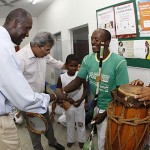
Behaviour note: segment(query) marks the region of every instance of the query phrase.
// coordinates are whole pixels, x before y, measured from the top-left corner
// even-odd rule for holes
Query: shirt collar
[[[11,39],[10,35],[6,29],[2,26],[0,26],[0,32],[1,32],[0,36],[4,39],[6,39],[6,40],[11,42],[13,44],[12,40]]]
[[[9,41],[9,46],[11,47],[10,52],[15,53],[16,53],[14,46],[14,44],[11,39],[9,32],[2,26],[0,26],[0,31],[1,35],[0,33],[0,38],[4,40],[5,41],[7,41],[7,46]]]
[[[108,56],[106,56],[108,57],[104,59],[103,62],[104,62],[111,56],[112,52],[110,52]],[[97,58],[97,53],[93,53],[95,54],[95,58],[98,63],[99,61]]]
[[[27,50],[27,54],[29,59],[32,58],[36,58],[36,57],[33,52],[31,48],[30,43],[26,46]]]

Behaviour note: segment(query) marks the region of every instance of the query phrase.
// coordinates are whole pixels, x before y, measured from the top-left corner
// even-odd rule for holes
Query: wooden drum
[[[149,129],[150,121],[150,101],[140,102],[136,99],[134,97],[134,92],[138,90],[141,90],[143,88],[140,86],[134,86],[126,84],[121,86],[117,89],[113,91],[112,92],[113,101],[109,104],[107,111],[108,117],[108,121],[106,133],[106,138],[105,149],[108,150],[143,150],[145,145],[148,140]]]

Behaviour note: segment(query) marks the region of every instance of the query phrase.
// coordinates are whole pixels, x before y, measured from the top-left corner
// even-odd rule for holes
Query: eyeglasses
[[[47,49],[47,50],[42,47],[40,47],[46,54],[50,53],[50,49]]]

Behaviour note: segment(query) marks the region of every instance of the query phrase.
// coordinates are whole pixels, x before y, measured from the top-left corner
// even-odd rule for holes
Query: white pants
[[[66,113],[64,111],[63,115],[62,115],[58,118],[58,122],[62,125],[66,127],[67,127],[66,117]]]
[[[21,150],[20,141],[17,130],[16,126],[11,116],[7,115],[9,116],[0,116],[0,150]]]
[[[61,122],[59,123],[66,127],[67,126],[66,123],[66,117],[65,110],[61,107],[58,105],[56,105],[55,112],[57,114],[61,116],[58,118],[58,122]],[[49,108],[49,112],[50,114],[52,110],[52,106],[50,104]]]
[[[78,141],[81,143],[85,143],[86,139],[85,124],[85,110],[82,106],[81,108],[79,107],[75,108],[76,107],[72,106],[70,109],[66,111],[67,128],[67,139],[68,143],[74,143],[75,141],[75,122],[76,124],[78,136]],[[73,109],[72,107],[73,107],[74,107]]]
[[[98,125],[97,126],[98,140],[98,150],[104,150],[105,139],[106,135],[107,119],[107,116],[103,121],[103,122]],[[100,111],[98,110],[100,109],[96,107],[96,112]]]

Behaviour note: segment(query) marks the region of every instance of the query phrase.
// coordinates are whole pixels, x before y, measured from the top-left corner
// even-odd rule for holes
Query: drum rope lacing
[[[121,92],[121,95],[116,88],[112,94],[113,99],[108,106],[107,112],[108,120],[106,135],[106,150],[115,150],[117,146],[117,150],[124,150],[132,146],[130,144],[135,145],[131,148],[134,150],[143,150],[143,146],[145,146],[146,142],[148,139],[148,137],[150,129],[150,106],[148,102],[147,105],[135,104],[136,101],[133,96],[131,97],[124,96]],[[129,134],[127,133],[129,130]],[[139,103],[138,100],[137,103]]]
[[[107,115],[109,120],[110,118],[110,120],[115,122],[119,125],[117,130],[117,134],[113,138],[112,140],[110,136],[109,137],[109,141],[113,142],[111,143],[112,145],[118,136],[119,148],[118,150],[124,150],[124,148],[126,145],[130,140],[132,136],[134,136],[136,144],[135,143],[135,147],[134,150],[139,150],[139,145],[142,141],[143,138],[147,131],[149,131],[150,115],[150,109],[148,109],[148,112],[147,117],[144,118],[139,120],[139,117],[138,119],[136,118],[128,119],[124,119],[122,115],[123,115],[125,107],[123,107],[121,116],[118,116],[111,113],[114,113],[115,109],[114,109],[116,104],[118,103],[115,103],[112,108],[112,104],[111,106],[110,104],[107,110]],[[123,124],[127,124],[133,126],[134,133],[133,131],[132,134],[130,134],[124,143],[121,144],[121,137],[119,136],[120,134],[120,130],[122,126],[121,125]],[[143,132],[142,136],[138,139],[137,135],[137,131],[136,126],[141,125],[143,124],[146,124],[144,129]],[[111,122],[108,122],[108,126],[107,131],[108,129],[110,133],[109,134],[111,133]],[[113,150],[111,146],[107,144],[106,145],[108,150]],[[109,144],[108,140],[106,143],[108,142]],[[148,135],[147,138],[148,140]],[[137,114],[139,114],[138,112]]]
[[[139,118],[125,119],[122,117],[115,115],[113,115],[111,111],[109,110],[111,109],[107,109],[107,114],[108,118],[110,118],[114,121],[119,124],[124,124],[122,123],[130,125],[135,126],[142,124],[150,123],[150,108],[148,111],[148,116],[144,118],[139,120]]]

